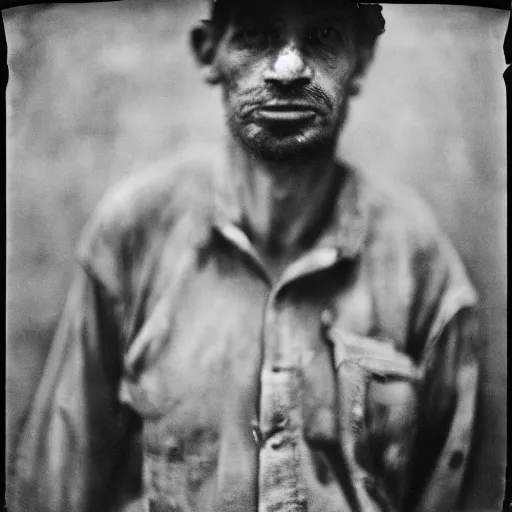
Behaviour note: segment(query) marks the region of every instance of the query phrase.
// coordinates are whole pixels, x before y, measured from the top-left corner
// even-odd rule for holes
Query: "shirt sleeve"
[[[476,402],[479,374],[479,345],[478,324],[474,307],[465,307],[458,311],[426,346],[422,362],[423,380],[420,392],[420,408],[419,427],[415,456],[412,463],[408,501],[404,509],[419,512],[451,512],[455,510],[470,452],[476,407]]]
[[[108,492],[118,464],[127,456],[127,447],[137,419],[118,400],[118,389],[122,366],[120,339],[112,298],[98,279],[80,266],[73,282],[62,317],[51,347],[41,381],[19,443],[15,465],[15,479],[10,510],[17,512],[43,511],[62,512],[107,510]]]

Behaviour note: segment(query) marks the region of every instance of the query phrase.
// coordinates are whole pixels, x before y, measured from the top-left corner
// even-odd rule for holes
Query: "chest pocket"
[[[411,358],[395,349],[392,344],[334,329],[330,329],[329,338],[333,345],[333,353],[337,379],[342,444],[353,472],[357,494],[365,511],[395,511],[400,509],[400,505],[407,482],[408,467],[417,428],[419,371]]]

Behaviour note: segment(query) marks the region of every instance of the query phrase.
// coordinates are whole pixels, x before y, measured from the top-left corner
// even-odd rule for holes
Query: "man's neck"
[[[246,229],[256,249],[267,264],[275,267],[275,273],[295,259],[307,248],[308,235],[319,225],[332,208],[337,180],[334,151],[308,158],[288,160],[268,160],[254,155],[236,141],[231,141],[229,145],[229,155],[231,171],[236,174],[235,179],[239,182],[238,196]]]

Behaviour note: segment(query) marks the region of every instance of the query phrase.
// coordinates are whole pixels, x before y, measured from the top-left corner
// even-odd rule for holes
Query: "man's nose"
[[[267,83],[272,83],[286,87],[300,84],[305,85],[311,81],[313,74],[312,70],[299,49],[296,45],[289,44],[281,48],[271,63],[265,74],[264,78]]]

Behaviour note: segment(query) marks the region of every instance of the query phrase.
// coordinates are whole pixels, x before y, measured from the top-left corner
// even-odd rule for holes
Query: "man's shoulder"
[[[135,172],[108,190],[99,203],[82,234],[78,251],[81,261],[92,261],[101,253],[110,252],[118,254],[135,240],[141,249],[155,236],[165,236],[179,217],[190,211],[195,211],[205,219],[212,205],[212,191],[211,180],[216,168],[214,157],[205,152],[189,152],[165,158],[152,165]]]
[[[94,215],[99,220],[107,224],[111,224],[120,228],[132,226],[153,219],[155,215],[159,217],[176,214],[182,210],[199,204],[203,204],[211,198],[211,176],[214,171],[211,163],[206,156],[202,157],[191,155],[180,156],[163,159],[149,167],[135,172],[116,185],[105,194]]]
[[[155,225],[155,222],[163,222],[187,209],[205,205],[210,202],[212,194],[211,178],[215,172],[214,157],[205,152],[197,153],[188,151],[180,154],[164,158],[149,166],[134,172],[107,191],[92,216],[92,223],[101,225],[112,230],[122,232],[141,224]]]
[[[467,273],[465,265],[456,248],[441,226],[432,208],[418,192],[408,185],[393,179],[375,181],[363,174],[361,178],[369,212],[368,244],[373,245],[373,251],[380,258],[394,254],[404,262],[418,279],[437,280],[456,294],[464,295],[470,303],[475,301],[475,291]]]

